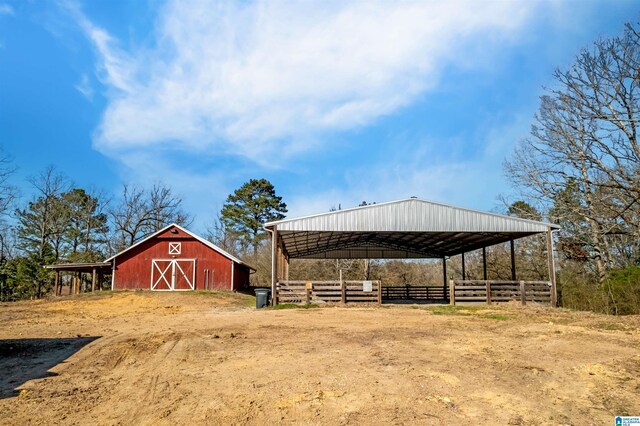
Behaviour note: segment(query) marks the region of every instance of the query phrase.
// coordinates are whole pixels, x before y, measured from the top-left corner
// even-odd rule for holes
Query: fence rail
[[[383,300],[442,300],[446,299],[448,293],[442,285],[437,286],[435,285],[412,285],[394,286],[390,285],[382,287],[382,296]]]
[[[353,281],[349,280],[339,281],[279,281],[276,285],[276,303],[303,303],[326,302],[340,302],[344,303],[359,302],[381,303],[381,285],[380,281]],[[371,286],[371,291],[364,291],[369,282]]]
[[[520,301],[523,305],[530,302],[551,304],[552,298],[552,286],[550,281],[504,281],[482,280],[451,280],[449,286],[450,298],[450,304],[454,305],[458,302],[487,304],[514,301]]]

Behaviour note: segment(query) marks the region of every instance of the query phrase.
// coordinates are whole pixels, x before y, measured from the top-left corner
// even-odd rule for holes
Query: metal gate
[[[162,291],[191,290],[195,290],[195,259],[153,259],[151,267],[151,290]]]

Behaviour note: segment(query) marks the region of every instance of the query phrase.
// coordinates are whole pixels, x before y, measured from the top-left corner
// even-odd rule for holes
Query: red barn
[[[159,291],[195,290],[241,290],[249,287],[249,273],[254,269],[239,259],[206,240],[175,224],[171,224],[105,261],[113,263],[112,290],[137,289],[147,289]]]

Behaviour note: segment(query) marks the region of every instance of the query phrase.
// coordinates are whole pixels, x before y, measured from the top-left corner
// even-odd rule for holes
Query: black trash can
[[[260,288],[259,289],[255,289],[256,299],[256,309],[260,309],[269,305],[269,299],[270,289]]]

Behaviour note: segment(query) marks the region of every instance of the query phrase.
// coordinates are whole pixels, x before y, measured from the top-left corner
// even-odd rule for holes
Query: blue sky
[[[296,2],[246,1],[237,3],[199,0],[77,1],[0,1],[0,146],[12,156],[19,169],[14,179],[26,200],[31,195],[25,180],[53,163],[79,186],[97,188],[116,196],[124,183],[147,185],[162,181],[184,197],[186,209],[196,217],[195,230],[203,229],[222,205],[228,194],[251,178],[268,178],[289,206],[290,216],[322,212],[336,206],[351,207],[365,200],[380,202],[414,196],[486,211],[498,207],[497,195],[511,193],[501,165],[517,141],[527,136],[544,87],[553,85],[553,69],[570,65],[578,51],[598,37],[619,35],[625,22],[637,20],[640,8],[634,1],[542,1]]]

